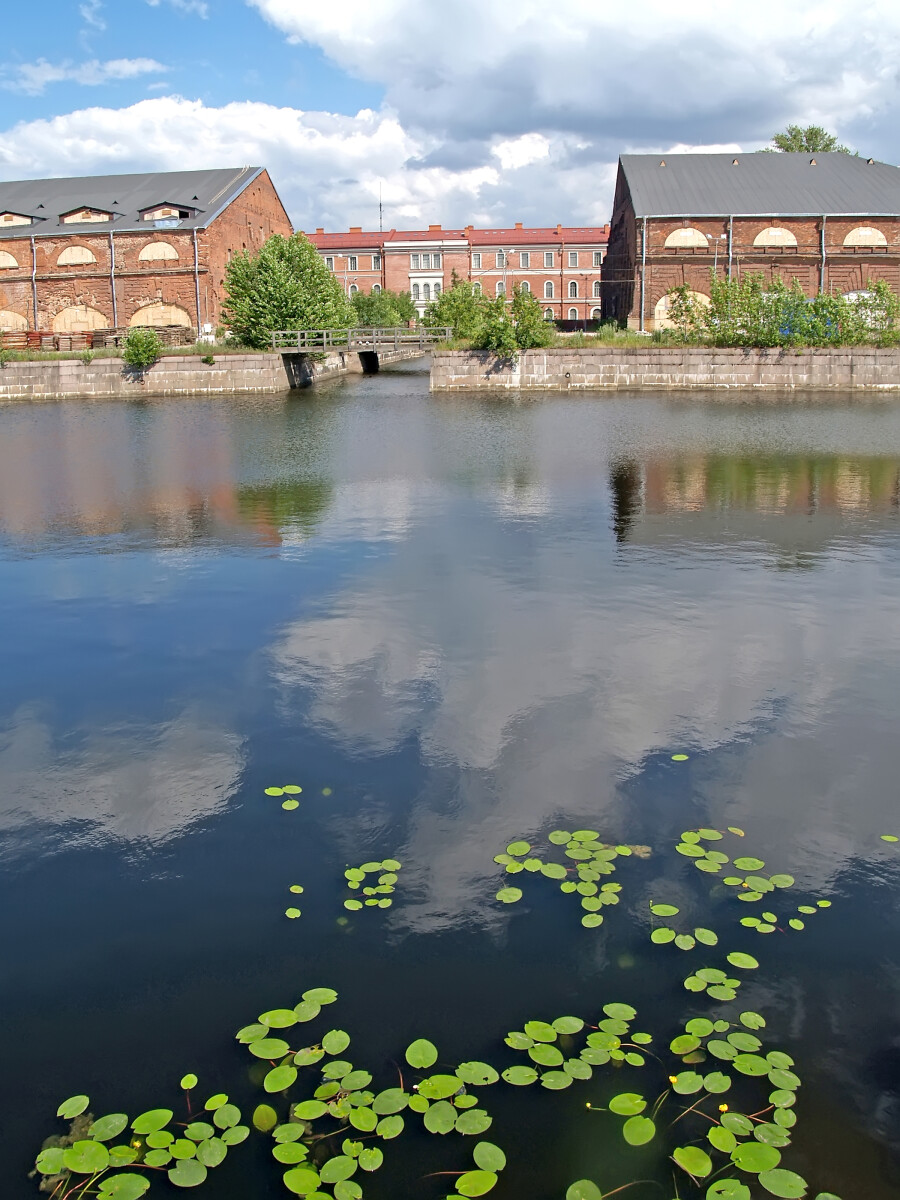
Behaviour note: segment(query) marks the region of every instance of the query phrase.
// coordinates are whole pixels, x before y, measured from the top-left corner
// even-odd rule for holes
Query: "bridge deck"
[[[313,330],[285,330],[272,332],[272,345],[275,350],[299,352],[312,352],[334,350],[343,350],[359,352],[377,352],[381,350],[420,349],[425,352],[435,345],[452,338],[452,328],[446,327],[429,329],[421,328],[396,327],[392,328],[368,328]]]

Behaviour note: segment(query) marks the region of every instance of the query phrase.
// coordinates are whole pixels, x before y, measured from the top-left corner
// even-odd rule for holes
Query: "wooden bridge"
[[[290,353],[319,353],[333,351],[346,351],[367,354],[394,351],[418,351],[424,355],[436,344],[449,340],[452,336],[452,329],[448,327],[411,329],[407,327],[389,328],[366,328],[276,331],[272,333],[273,349]]]

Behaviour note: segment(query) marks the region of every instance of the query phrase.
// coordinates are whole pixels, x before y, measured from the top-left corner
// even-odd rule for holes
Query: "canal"
[[[295,1006],[309,988],[335,988],[339,998],[309,1025],[283,1031],[295,1051],[337,1027],[353,1039],[341,1057],[374,1076],[373,1091],[424,1079],[403,1057],[413,1039],[430,1039],[445,1074],[464,1061],[552,1070],[560,1058],[588,1064],[544,1085],[466,1084],[492,1123],[477,1136],[430,1134],[411,1110],[397,1139],[349,1131],[385,1153],[379,1172],[355,1172],[367,1200],[445,1197],[483,1139],[506,1151],[497,1200],[561,1200],[579,1178],[643,1199],[707,1194],[668,1158],[675,1146],[706,1146],[718,1172],[729,1159],[705,1141],[723,1100],[767,1126],[786,1169],[844,1200],[886,1200],[900,1193],[900,845],[881,838],[900,835],[900,407],[893,401],[749,402],[644,394],[431,397],[421,363],[277,397],[4,406],[0,411],[0,962],[3,1197],[39,1195],[28,1174],[44,1138],[68,1128],[54,1113],[62,1100],[84,1092],[94,1115],[184,1107],[180,1077],[197,1073],[196,1103],[225,1092],[248,1120],[257,1104],[305,1100],[322,1077],[308,1067],[287,1096],[263,1091],[264,1065],[233,1037],[265,1011]],[[767,1100],[778,1081],[743,1073],[702,1045],[673,1067],[669,1044],[696,1017],[748,1034],[742,1011],[765,1016],[756,1039],[793,1060],[795,1102]],[[287,1196],[270,1136],[254,1133],[215,1168],[197,1194],[225,1200]],[[555,1038],[549,1056],[505,1044],[508,1033],[565,1016],[618,1029],[604,1004],[634,1006],[628,1062],[581,1054],[589,1029]],[[648,1144],[626,1145],[622,1116],[604,1110],[614,1094],[641,1094],[649,1117],[668,1077],[730,1070],[730,1090],[678,1120],[703,1092],[668,1095]],[[389,860],[388,905],[349,908],[346,869]],[[724,966],[726,1000],[684,980]],[[180,1195],[159,1169],[149,1195]],[[651,941],[652,929],[672,926],[682,942]],[[754,1174],[724,1170],[764,1196]]]

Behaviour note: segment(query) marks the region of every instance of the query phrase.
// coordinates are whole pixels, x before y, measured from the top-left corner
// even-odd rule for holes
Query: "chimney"
[[[522,222],[515,222],[515,229],[520,230],[524,227],[523,226]]]
[[[559,223],[556,228],[557,235],[561,235],[562,231],[562,227]]]
[[[429,232],[438,231],[442,231],[442,227],[439,223],[437,224],[430,224],[428,228]]]
[[[317,235],[324,235],[324,228],[322,227],[317,227],[315,231]]]
[[[358,234],[362,233],[362,227],[350,227],[348,231],[352,234]]]

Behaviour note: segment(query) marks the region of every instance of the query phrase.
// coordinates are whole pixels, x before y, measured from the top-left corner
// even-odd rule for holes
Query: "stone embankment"
[[[483,351],[437,351],[432,355],[431,391],[469,390],[698,389],[797,391],[824,391],[841,390],[900,391],[900,349],[854,348],[816,349],[735,349],[704,347],[631,347],[601,346],[542,349],[521,352],[515,359],[505,359]]]
[[[76,359],[33,361],[12,361],[0,367],[0,400],[116,399],[149,396],[188,396],[192,395],[274,393],[305,387],[319,381],[365,371],[359,353],[334,352],[318,358],[288,353],[216,355],[212,347],[213,364],[204,364],[200,356],[163,356],[144,374],[128,371],[120,358],[98,358],[89,363]],[[401,350],[380,352],[378,358],[381,365],[422,356],[420,351]],[[376,365],[368,360],[365,369],[370,371]]]

